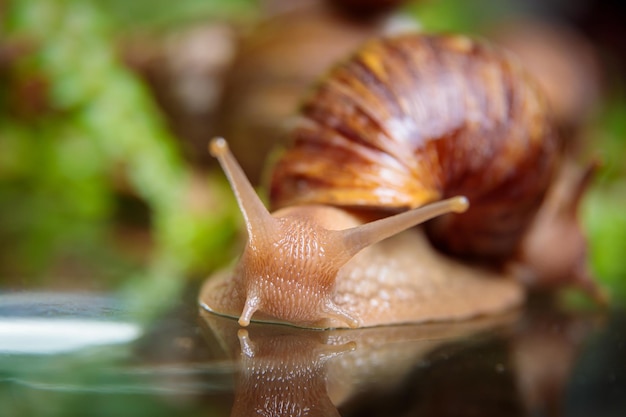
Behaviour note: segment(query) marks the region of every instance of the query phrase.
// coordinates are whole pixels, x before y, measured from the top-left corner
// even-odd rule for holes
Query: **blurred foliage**
[[[601,280],[603,285],[608,288],[613,300],[618,301],[622,304],[626,301],[626,286],[624,282],[626,275],[626,264],[623,260],[626,246],[626,216],[624,208],[626,207],[626,182],[621,181],[613,184],[598,186],[592,189],[586,199],[583,212],[590,239],[590,254],[594,271],[597,277]]]
[[[617,82],[618,85],[613,90],[612,96],[607,99],[587,134],[590,138],[590,142],[587,146],[587,152],[600,157],[602,164],[602,169],[599,176],[599,181],[603,183],[610,183],[624,181],[626,178],[626,167],[623,162],[624,157],[626,154],[626,78]]]
[[[583,219],[589,233],[590,253],[593,268],[596,275],[609,290],[613,299],[621,304],[626,303],[626,263],[624,259],[626,247],[626,167],[623,162],[626,156],[626,96],[623,89],[618,87],[614,91],[612,97],[607,100],[587,135],[591,141],[587,145],[589,154],[598,156],[603,164],[595,184],[585,199],[583,209]]]
[[[174,294],[183,282],[182,276],[194,271],[204,273],[223,262],[223,247],[230,241],[235,227],[231,207],[221,202],[228,191],[224,185],[214,181],[206,188],[216,202],[214,211],[197,213],[188,205],[191,172],[182,159],[175,140],[169,133],[149,93],[140,80],[123,65],[117,51],[111,15],[95,1],[52,0],[43,2],[17,1],[8,5],[3,24],[5,29],[0,102],[0,235],[2,249],[3,279],[17,277],[13,284],[30,285],[32,277],[50,275],[51,262],[66,261],[61,273],[68,273],[67,265],[77,260],[87,268],[78,272],[106,287],[117,282],[106,282],[107,278],[128,278],[128,273],[135,272],[138,278],[128,280],[132,295],[145,294],[141,299],[158,301]],[[120,192],[125,183],[147,204],[155,248],[147,278],[141,264],[130,260],[115,244],[111,229]],[[135,2],[136,8],[142,3],[147,12],[149,2]]]
[[[431,32],[479,33],[483,27],[505,16],[509,16],[516,11],[515,8],[520,6],[516,2],[497,0],[476,0],[472,1],[456,0],[426,0],[410,2],[407,8],[412,14],[418,18],[424,30]]]
[[[163,0],[107,0],[100,2],[103,12],[107,13],[111,21],[118,29],[133,30],[140,28],[161,28],[174,26],[180,24],[187,24],[208,19],[233,19],[242,20],[254,17],[257,11],[257,0],[178,0],[174,5],[171,1]]]

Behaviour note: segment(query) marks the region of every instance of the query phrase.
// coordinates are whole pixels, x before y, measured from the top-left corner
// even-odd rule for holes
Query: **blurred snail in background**
[[[581,33],[565,24],[526,17],[499,23],[487,31],[490,38],[519,58],[525,68],[536,81],[544,92],[553,116],[554,124],[562,141],[561,161],[545,201],[533,222],[530,232],[526,234],[519,251],[524,263],[517,273],[526,284],[539,291],[549,292],[565,284],[575,284],[584,289],[599,301],[605,303],[608,297],[594,282],[586,262],[587,256],[586,238],[580,226],[578,209],[587,189],[599,167],[599,161],[584,162],[598,141],[589,135],[589,126],[601,103],[603,71],[599,56],[590,41]]]
[[[550,22],[529,18],[519,19],[498,24],[487,31],[489,38],[516,55],[523,63],[525,68],[537,82],[545,93],[555,122],[561,131],[563,141],[568,143],[577,139],[579,129],[588,123],[601,102],[603,75],[599,58],[590,41],[573,28],[562,23]]]
[[[455,320],[499,312],[520,304],[525,296],[523,286],[501,268],[516,252],[547,192],[559,162],[559,143],[543,94],[512,57],[496,47],[461,36],[410,34],[370,40],[348,60],[336,66],[304,101],[298,119],[292,123],[288,145],[273,166],[270,188],[271,215],[263,205],[221,138],[211,142],[211,153],[217,157],[229,178],[245,220],[249,240],[234,271],[225,271],[208,280],[200,294],[200,304],[209,311],[239,318],[240,325],[247,326],[252,318],[307,327],[353,327],[439,320]],[[435,217],[425,227],[430,243],[415,225]],[[431,243],[454,258],[434,250]]]
[[[216,133],[227,138],[234,153],[252,183],[257,184],[261,182],[266,156],[288,129],[284,122],[294,115],[301,98],[315,80],[319,79],[331,65],[351,53],[365,41],[394,29],[398,25],[411,25],[390,9],[390,1],[368,1],[346,7],[340,5],[351,2],[333,0],[325,1],[314,0],[280,1],[267,0],[261,3],[266,16],[240,38],[234,60],[227,74],[221,99]],[[411,20],[414,29],[416,24]]]

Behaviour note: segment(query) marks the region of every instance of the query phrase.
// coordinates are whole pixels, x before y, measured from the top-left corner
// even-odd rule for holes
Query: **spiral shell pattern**
[[[350,207],[397,210],[416,207],[454,195],[466,195],[472,207],[464,214],[446,216],[428,224],[429,235],[436,245],[452,253],[485,258],[505,258],[513,253],[542,200],[553,175],[559,146],[543,95],[512,56],[492,45],[460,36],[410,34],[370,41],[348,60],[335,67],[315,88],[304,103],[290,133],[290,141],[273,168],[270,189],[270,199],[274,208],[298,204],[326,204]]]

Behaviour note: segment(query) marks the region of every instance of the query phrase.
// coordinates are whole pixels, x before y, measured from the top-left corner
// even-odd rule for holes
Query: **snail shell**
[[[504,52],[486,44],[458,36],[411,35],[373,40],[346,62],[336,67],[305,102],[287,148],[274,167],[270,197],[274,208],[303,204],[326,204],[350,207],[371,207],[395,210],[417,207],[449,196],[464,194],[471,202],[472,208],[462,215],[442,218],[429,224],[429,235],[436,245],[452,253],[490,258],[506,258],[513,253],[544,196],[554,170],[558,145],[542,95],[516,62]]]

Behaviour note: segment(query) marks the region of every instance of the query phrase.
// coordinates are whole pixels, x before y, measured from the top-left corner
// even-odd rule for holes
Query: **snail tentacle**
[[[209,143],[210,154],[217,158],[230,183],[245,221],[249,240],[253,240],[258,236],[271,233],[271,230],[276,228],[276,222],[264,205],[247,178],[243,170],[230,151],[227,141],[220,137],[216,137]]]
[[[463,196],[457,196],[452,198],[429,204],[425,206],[384,218],[343,231],[345,241],[348,248],[355,254],[362,249],[407,229],[439,216],[450,213],[461,213],[466,211],[469,206],[469,202],[467,198]]]

